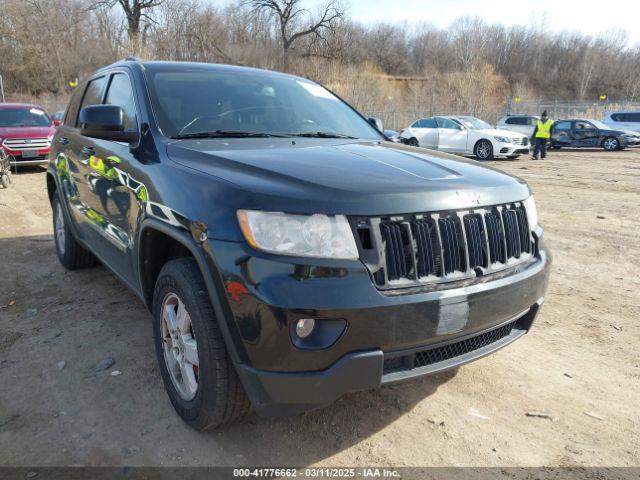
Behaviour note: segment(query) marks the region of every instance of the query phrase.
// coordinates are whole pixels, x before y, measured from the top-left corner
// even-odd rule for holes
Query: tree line
[[[31,96],[56,95],[66,99],[71,89],[68,83],[89,74],[97,68],[132,54],[141,58],[229,63],[288,71],[320,81],[362,110],[421,109],[427,113],[454,112],[490,115],[499,109],[508,95],[524,99],[595,100],[603,93],[611,99],[640,100],[640,46],[629,46],[625,33],[617,31],[594,37],[575,32],[549,32],[542,17],[534,18],[529,26],[508,26],[489,24],[478,18],[461,17],[444,30],[427,24],[360,23],[349,17],[348,5],[337,0],[235,0],[219,4],[214,1],[180,0],[0,0],[0,70],[8,96],[21,94]]]

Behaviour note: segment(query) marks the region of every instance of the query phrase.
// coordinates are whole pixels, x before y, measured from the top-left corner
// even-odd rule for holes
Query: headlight
[[[538,224],[538,215],[536,206],[533,195],[532,195],[522,202],[525,208],[528,223],[530,229],[534,229]]]
[[[358,252],[354,237],[346,217],[342,215],[330,216],[321,214],[307,215],[297,215],[278,212],[267,212],[247,210],[239,210],[237,214],[240,226],[244,236],[248,243],[255,248],[266,252],[284,255],[340,259],[358,259]]]
[[[494,136],[494,139],[499,142],[504,143],[511,143],[512,141],[510,138],[501,136]]]

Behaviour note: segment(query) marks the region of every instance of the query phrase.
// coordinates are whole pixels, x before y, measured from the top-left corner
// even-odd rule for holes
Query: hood
[[[5,138],[44,138],[55,133],[55,127],[51,126],[40,126],[36,127],[0,127],[0,137]]]
[[[281,210],[286,211],[358,214],[386,214],[455,209],[521,200],[529,196],[529,188],[524,181],[466,159],[446,154],[389,142],[367,142],[337,139],[252,139],[181,140],[170,143],[167,148],[169,157],[180,165],[228,182],[250,194],[251,204],[238,207]]]

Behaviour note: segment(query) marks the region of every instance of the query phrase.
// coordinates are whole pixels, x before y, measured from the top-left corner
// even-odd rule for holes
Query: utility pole
[[[3,81],[2,75],[0,73],[0,90],[1,100],[4,104],[5,100],[5,97]]]

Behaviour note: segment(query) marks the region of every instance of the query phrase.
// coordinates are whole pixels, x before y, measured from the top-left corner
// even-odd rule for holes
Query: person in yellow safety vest
[[[540,121],[539,119],[533,133],[532,143],[534,143],[534,148],[532,156],[532,160],[537,160],[540,153],[542,159],[545,159],[547,151],[547,143],[549,142],[551,135],[551,129],[553,122],[548,116],[546,109],[542,114]]]

